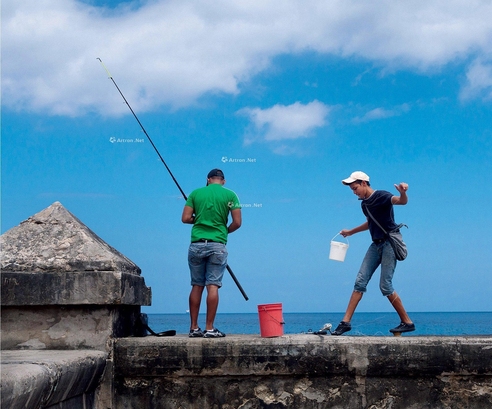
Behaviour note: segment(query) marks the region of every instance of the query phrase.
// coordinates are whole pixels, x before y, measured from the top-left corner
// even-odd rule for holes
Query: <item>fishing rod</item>
[[[136,120],[162,162],[176,185],[181,193],[186,202],[188,196],[186,195],[168,166],[142,124],[135,113],[122,92],[116,83],[114,79],[102,61],[101,58],[97,58],[100,62],[102,66],[105,70],[109,78],[113,83]],[[227,263],[226,268],[229,273],[242,294],[246,301],[249,299],[235,275],[229,265]]]

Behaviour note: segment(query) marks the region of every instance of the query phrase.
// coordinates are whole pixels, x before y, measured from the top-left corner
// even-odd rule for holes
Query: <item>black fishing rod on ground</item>
[[[97,58],[100,62],[102,66],[105,70],[109,78],[113,83],[120,94],[136,120],[162,162],[185,200],[186,202],[187,197],[176,179],[168,166],[142,124],[120,89],[116,83],[114,79],[102,61],[101,58]],[[226,268],[229,273],[242,294],[246,301],[249,299],[236,277],[229,265],[226,265]]]

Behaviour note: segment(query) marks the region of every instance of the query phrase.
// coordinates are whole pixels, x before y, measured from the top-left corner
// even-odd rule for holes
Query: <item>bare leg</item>
[[[350,322],[358,304],[362,298],[363,294],[362,292],[354,291],[353,291],[345,314],[343,320],[345,322]]]
[[[201,301],[202,295],[204,288],[203,286],[199,286],[193,285],[190,293],[189,300],[189,307],[190,313],[191,325],[190,329],[195,329],[199,328],[198,323],[198,317]]]
[[[392,294],[387,297],[398,314],[400,318],[401,322],[408,324],[412,324],[412,321],[408,315],[402,303],[401,299],[396,292],[392,292],[394,293]]]
[[[205,330],[213,330],[214,326],[214,322],[216,315],[217,310],[219,301],[219,297],[218,293],[219,287],[215,285],[207,285],[207,303],[206,326]]]

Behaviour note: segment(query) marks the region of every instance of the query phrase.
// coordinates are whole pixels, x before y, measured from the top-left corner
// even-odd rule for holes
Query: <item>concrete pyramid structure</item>
[[[138,267],[130,260],[106,243],[59,203],[55,203],[11,229],[0,237],[2,270],[1,277],[0,317],[1,327],[0,347],[1,351],[0,407],[12,409],[31,408],[63,408],[80,409],[113,408],[113,395],[116,391],[113,346],[121,338],[146,336],[147,330],[142,324],[141,306],[151,304],[151,289],[147,287]]]
[[[55,202],[50,206],[29,218],[0,236],[1,254],[1,265],[2,271],[22,272],[26,271],[33,272],[37,271],[44,272],[115,271],[140,275],[141,271],[139,267],[125,256],[105,242],[71,213],[59,202]]]

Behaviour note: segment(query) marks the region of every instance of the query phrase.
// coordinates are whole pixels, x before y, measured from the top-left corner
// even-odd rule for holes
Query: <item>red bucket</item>
[[[282,303],[276,303],[274,304],[268,304],[258,305],[258,310],[260,327],[260,331],[261,337],[278,337],[283,335],[283,326],[285,323],[282,316]]]

